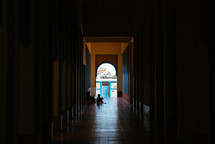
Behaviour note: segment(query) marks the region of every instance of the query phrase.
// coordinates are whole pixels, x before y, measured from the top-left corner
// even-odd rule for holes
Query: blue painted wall
[[[85,83],[86,81],[85,86],[86,90],[85,91],[87,94],[88,88],[90,88],[91,84],[91,55],[88,48],[87,47],[86,45],[86,68],[85,79]]]
[[[118,83],[115,81],[107,81],[105,82],[109,82],[109,90],[108,88],[109,92],[108,90],[109,94],[109,97],[111,97],[111,90],[117,90],[117,88],[111,88],[111,84],[114,83]],[[100,88],[96,88],[96,90],[100,90],[100,92],[101,96],[105,97],[107,96],[103,96],[103,92],[102,89],[103,85],[102,87],[102,81],[98,81],[95,83],[100,83]]]
[[[122,92],[128,95],[129,93],[129,79],[130,63],[130,45],[128,45],[128,46],[125,50],[123,54],[123,61],[122,76]]]

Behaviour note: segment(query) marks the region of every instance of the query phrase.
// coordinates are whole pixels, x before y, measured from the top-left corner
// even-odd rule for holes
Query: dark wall
[[[213,143],[215,142],[215,140],[213,136],[212,131],[214,131],[214,125],[215,127],[214,120],[215,120],[214,115],[214,100],[215,88],[214,90],[215,84],[215,77],[214,75],[215,71],[214,67],[215,63],[215,48],[214,50],[215,45],[214,41],[215,37],[214,33],[215,31],[214,24],[215,26],[215,17],[213,13],[215,12],[215,8],[214,10],[212,2],[211,0],[209,3],[209,9],[208,7],[209,15],[208,19],[209,25],[209,29],[208,33],[210,37],[209,40],[209,56],[210,60],[209,64],[210,83],[210,125],[211,123],[210,130],[211,134],[210,135],[210,142]]]
[[[177,138],[178,143],[203,143],[209,143],[210,122],[209,111],[209,106],[210,102],[209,95],[209,88],[213,87],[213,76],[209,74],[209,58],[212,66],[213,62],[213,50],[208,48],[208,26],[207,5],[207,1],[201,0],[197,2],[182,0],[178,0],[174,1],[170,0],[155,0],[153,1],[140,1],[136,4],[138,15],[136,15],[138,24],[137,30],[135,35],[134,50],[134,106],[142,112],[144,109],[144,105],[150,106],[150,114],[153,121],[166,129],[171,130],[171,134],[174,134]]]
[[[113,7],[113,4],[109,7],[105,5],[105,7],[100,8],[95,5],[92,7],[84,7],[83,10],[83,21],[84,31],[85,35],[90,36],[129,36],[133,35],[133,26],[134,28],[133,21],[133,8],[130,4],[126,7],[120,7],[122,6],[117,7]],[[102,3],[104,2],[106,1],[102,1]]]
[[[59,112],[59,117],[63,116],[63,126],[68,117],[67,113],[68,109],[75,117],[82,107],[83,108],[84,102],[85,82],[84,84],[85,69],[83,65],[83,42],[80,24],[74,11],[76,6],[72,4],[72,1],[48,0],[35,0],[31,1],[21,0],[0,0],[0,53],[1,57],[0,64],[1,69],[0,74],[1,78],[0,85],[1,90],[0,112],[1,116],[0,125],[0,138],[1,144],[26,143],[51,143],[51,131],[53,119],[53,109],[56,108]],[[54,99],[53,92],[54,79],[57,81],[57,98]],[[52,67],[55,61],[58,61],[56,70]],[[53,75],[54,71],[60,72],[55,79]],[[61,122],[55,121],[54,126],[61,125]],[[54,100],[56,101],[56,105],[52,104]]]
[[[2,23],[2,0],[0,0],[0,27]]]

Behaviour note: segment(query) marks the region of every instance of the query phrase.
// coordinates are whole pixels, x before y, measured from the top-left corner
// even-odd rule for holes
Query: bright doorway
[[[100,94],[103,97],[117,97],[117,72],[115,66],[110,63],[102,63],[99,67],[98,65],[96,76],[96,95]]]

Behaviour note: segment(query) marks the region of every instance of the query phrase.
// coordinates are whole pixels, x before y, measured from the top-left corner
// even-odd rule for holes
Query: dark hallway
[[[85,112],[81,112],[78,118],[68,126],[67,130],[61,133],[54,133],[54,144],[62,143],[63,144],[75,143],[82,144],[92,144],[96,143],[105,144],[132,144],[130,143],[136,144],[140,143],[153,144],[160,144],[165,143],[167,135],[164,131],[160,132],[161,129],[155,128],[150,122],[148,117],[144,117],[144,121],[138,114],[138,112],[131,108],[128,102],[122,98],[107,98],[105,100],[107,104],[98,106],[96,105],[88,105],[84,111]],[[169,135],[168,143],[175,143],[176,141],[174,134]]]
[[[0,140],[0,144],[47,144],[92,143],[109,144],[116,143],[129,144],[133,143],[154,144],[209,144],[215,142],[212,133],[213,129],[214,75],[214,9],[212,4],[206,0],[152,0],[148,1],[140,0],[6,0],[0,0]],[[86,94],[90,90],[90,95],[96,98],[95,93],[102,93],[102,86],[106,91],[105,104],[98,106],[87,101]],[[101,67],[100,83],[96,81],[99,66],[105,63],[111,64],[115,70],[114,74]]]

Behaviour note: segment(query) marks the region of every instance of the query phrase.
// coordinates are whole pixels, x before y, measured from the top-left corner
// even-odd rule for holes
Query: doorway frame
[[[97,71],[99,67],[103,64],[107,63],[112,65],[115,69],[116,70],[117,82],[116,81],[117,85],[117,96],[118,94],[118,70],[114,64],[110,62],[105,61],[99,64],[99,65],[95,67],[95,84],[97,84],[96,78],[97,76]],[[108,89],[109,93],[108,97],[111,97],[111,88],[110,87],[112,82],[107,81],[109,82],[109,91]],[[102,82],[104,81],[100,81],[100,95],[102,91],[101,92],[102,86]],[[118,63],[118,55],[117,57],[117,65]],[[108,55],[113,55],[111,54],[105,54]],[[104,55],[102,54],[97,54],[100,55]],[[96,66],[96,62],[95,60],[95,64]],[[97,88],[96,89],[97,91]]]

